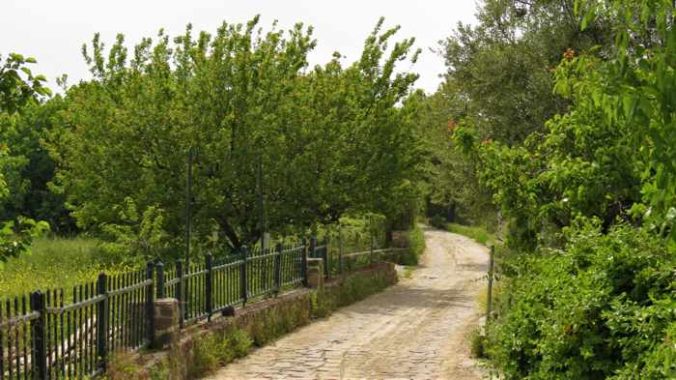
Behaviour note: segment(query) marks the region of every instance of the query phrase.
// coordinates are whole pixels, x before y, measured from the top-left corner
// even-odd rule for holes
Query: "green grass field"
[[[0,267],[0,298],[10,297],[25,294],[32,291],[58,288],[62,288],[67,291],[74,286],[89,281],[95,280],[98,274],[104,270],[109,273],[115,273],[124,269],[106,262],[104,255],[98,248],[98,240],[82,237],[75,238],[41,238],[34,241],[29,252],[23,254],[19,257],[11,259]]]

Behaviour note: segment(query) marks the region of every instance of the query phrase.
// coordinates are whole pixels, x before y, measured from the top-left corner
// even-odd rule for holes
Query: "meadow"
[[[3,298],[26,294],[32,291],[59,288],[63,288],[66,292],[74,286],[86,282],[95,280],[98,274],[104,270],[108,273],[114,273],[124,271],[125,267],[111,262],[98,247],[98,240],[87,237],[64,238],[60,237],[43,237],[35,240],[29,251],[16,258],[11,258],[0,267],[0,294]]]

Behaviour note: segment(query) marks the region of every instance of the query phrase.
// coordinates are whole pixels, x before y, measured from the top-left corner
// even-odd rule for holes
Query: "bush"
[[[470,345],[470,349],[472,357],[477,358],[485,358],[485,347],[484,349],[485,341],[485,337],[482,335],[479,327],[478,327],[471,331],[469,337]]]
[[[252,338],[243,330],[235,328],[231,328],[219,333],[210,333],[196,339],[195,344],[192,351],[193,359],[189,368],[189,378],[198,378],[221,367],[237,358],[243,357],[248,353],[252,346],[253,342]]]
[[[422,230],[418,225],[415,225],[414,228],[407,232],[406,237],[406,246],[407,248],[403,255],[402,255],[400,264],[405,265],[417,265],[420,257],[422,254],[425,248],[424,232]]]
[[[507,282],[508,298],[499,300],[499,317],[489,328],[488,354],[504,373],[506,379],[606,379],[667,379],[676,372],[676,350],[673,343],[676,305],[673,295],[675,280],[676,255],[668,251],[665,243],[647,232],[626,226],[619,227],[602,236],[594,227],[586,226],[571,232],[565,251],[542,251],[538,257],[521,258],[520,275]]]

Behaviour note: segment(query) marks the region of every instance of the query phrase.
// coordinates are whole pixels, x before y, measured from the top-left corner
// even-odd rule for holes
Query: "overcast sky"
[[[401,25],[400,38],[414,36],[423,53],[420,60],[412,69],[422,75],[416,85],[432,93],[440,82],[439,75],[445,71],[442,57],[428,50],[438,47],[438,41],[451,34],[458,21],[472,24],[476,7],[475,0],[388,0],[347,0],[335,1],[307,0],[163,0],[112,0],[104,1],[82,0],[0,0],[0,55],[16,52],[35,57],[39,62],[32,71],[47,75],[54,88],[54,78],[64,73],[68,75],[70,84],[90,77],[81,55],[81,44],[90,41],[94,33],[99,32],[109,47],[117,33],[125,34],[127,43],[131,46],[146,36],[155,36],[159,28],[165,28],[171,36],[182,33],[187,23],[192,23],[196,31],[203,30],[214,32],[223,21],[230,23],[244,22],[257,14],[261,14],[261,26],[268,28],[274,19],[278,20],[280,27],[288,28],[298,21],[314,26],[318,44],[310,59],[311,64],[326,63],[334,51],[340,51],[350,63],[358,57],[365,38],[372,29],[380,16],[386,17],[386,26]]]

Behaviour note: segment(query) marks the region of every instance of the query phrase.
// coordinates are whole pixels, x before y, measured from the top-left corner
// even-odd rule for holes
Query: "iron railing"
[[[373,249],[343,254],[342,249],[334,250],[326,239],[320,242],[314,238],[297,245],[278,245],[263,250],[256,248],[250,251],[244,248],[237,254],[218,259],[206,254],[203,263],[187,265],[180,260],[168,266],[163,263],[150,263],[142,270],[114,275],[100,274],[97,281],[75,286],[69,296],[61,289],[38,291],[22,296],[0,301],[0,380],[74,378],[92,377],[105,372],[110,353],[137,350],[148,346],[154,337],[154,301],[159,298],[171,297],[178,300],[180,309],[180,328],[201,320],[211,319],[214,315],[247,303],[307,284],[307,258],[322,258],[324,265],[324,274],[328,277],[358,269],[380,260],[396,261],[401,249]]]

